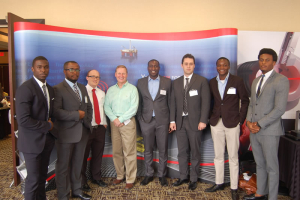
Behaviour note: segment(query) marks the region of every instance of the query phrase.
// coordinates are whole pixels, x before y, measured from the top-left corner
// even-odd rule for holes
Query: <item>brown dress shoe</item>
[[[125,189],[128,190],[132,189],[134,185],[132,184],[134,183],[126,183]]]
[[[122,178],[122,180],[114,179],[113,184],[114,185],[120,184],[123,180]]]

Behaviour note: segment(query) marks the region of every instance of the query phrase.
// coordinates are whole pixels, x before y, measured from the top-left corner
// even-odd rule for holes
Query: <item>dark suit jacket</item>
[[[16,114],[18,126],[18,131],[19,135],[18,142],[18,148],[21,152],[26,153],[41,153],[44,148],[46,139],[46,135],[50,129],[50,125],[47,120],[48,116],[48,107],[47,102],[42,90],[34,78],[31,78],[25,82],[17,89],[16,96]],[[49,117],[53,119],[53,104],[54,92],[52,87],[47,84],[47,88],[49,93],[50,103]]]
[[[91,103],[85,86],[79,83],[77,83],[82,95],[82,102],[79,101],[75,93],[65,80],[64,81],[55,86],[54,87],[55,96],[54,105],[54,114],[56,121],[54,126],[58,131],[58,142],[63,143],[76,143],[80,141],[83,133],[83,125],[89,133],[90,132],[93,108]],[[79,118],[79,114],[78,110],[85,111],[85,117],[80,120]]]
[[[189,121],[190,125],[194,131],[198,131],[198,125],[200,122],[207,123],[209,114],[210,106],[210,92],[208,82],[205,78],[201,76],[194,73],[190,81],[187,94],[188,110]],[[184,92],[184,76],[182,76],[177,79],[173,81],[172,88],[171,98],[171,102],[170,121],[176,121],[176,130],[180,130],[182,123],[183,106]],[[196,90],[198,94],[194,96],[190,96],[190,90]]]
[[[210,125],[215,126],[218,122],[222,115],[222,120],[225,127],[230,128],[236,127],[239,123],[243,124],[246,117],[249,101],[248,95],[243,82],[243,79],[237,76],[229,74],[228,81],[226,85],[224,93],[223,100],[221,98],[218,87],[218,83],[216,77],[210,80],[210,83],[209,83],[212,96],[214,100],[214,105],[210,119]],[[236,89],[236,94],[227,94],[230,87]],[[241,109],[239,103],[241,99]]]
[[[139,93],[139,105],[137,113],[138,120],[142,120],[147,123],[151,122],[153,111],[154,110],[157,123],[160,124],[169,124],[170,120],[169,115],[170,108],[171,90],[171,80],[167,78],[160,76],[160,80],[158,92],[154,100],[152,98],[149,91],[148,86],[148,77],[143,78],[138,80],[137,88]],[[167,93],[165,95],[161,94],[161,90],[163,90]]]

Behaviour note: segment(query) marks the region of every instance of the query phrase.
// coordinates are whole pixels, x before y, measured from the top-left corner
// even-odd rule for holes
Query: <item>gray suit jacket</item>
[[[58,142],[63,143],[76,143],[80,141],[84,130],[88,132],[90,132],[93,108],[91,103],[85,86],[79,83],[78,82],[78,86],[81,92],[82,96],[82,102],[79,101],[75,93],[65,80],[64,81],[55,86],[54,87],[55,96],[54,105],[54,115],[56,120],[54,125],[58,132]],[[79,114],[78,110],[85,111],[85,117],[81,120],[79,120]],[[86,128],[85,130],[83,126]]]
[[[138,120],[142,120],[147,123],[151,122],[153,111],[154,109],[156,120],[159,124],[169,124],[170,120],[169,115],[170,110],[171,88],[171,80],[167,78],[160,76],[160,80],[158,92],[154,100],[152,98],[149,91],[148,86],[148,77],[143,78],[138,80],[137,88],[139,93],[139,105],[137,113]],[[161,92],[163,89],[166,93],[164,96]]]
[[[251,98],[249,106],[246,120],[252,122],[258,122],[262,129],[256,134],[265,135],[274,135],[278,136],[284,134],[283,129],[281,122],[281,117],[285,112],[289,90],[289,83],[288,78],[284,76],[273,71],[263,86],[259,95],[257,99],[256,94],[256,87],[261,77],[262,76],[258,77],[253,81],[251,89]]]
[[[190,81],[187,94],[188,110],[189,121],[190,125],[194,131],[198,131],[198,124],[201,122],[208,123],[208,119],[210,108],[210,99],[211,97],[208,82],[205,78],[199,75],[194,73]],[[170,121],[176,121],[176,130],[180,130],[182,123],[183,106],[184,92],[184,76],[182,76],[177,79],[173,81],[172,87],[171,102]],[[193,96],[189,95],[191,90],[197,90],[197,95]]]

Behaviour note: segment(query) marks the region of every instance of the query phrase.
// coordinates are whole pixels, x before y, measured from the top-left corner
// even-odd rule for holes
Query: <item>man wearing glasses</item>
[[[61,200],[68,200],[70,195],[70,188],[72,191],[72,198],[90,199],[90,196],[82,192],[81,187],[81,172],[86,145],[89,137],[91,125],[93,109],[85,86],[77,82],[80,72],[80,67],[76,61],[67,61],[64,65],[65,80],[54,87],[55,96],[54,105],[54,116],[56,120],[55,128],[58,130],[58,136],[56,144],[57,153],[56,174],[56,183],[58,199]]]
[[[82,170],[82,190],[87,191],[91,189],[87,183],[86,171],[87,165],[87,160],[91,150],[92,157],[90,161],[90,168],[92,176],[92,182],[102,187],[107,187],[107,184],[101,180],[101,170],[102,158],[104,149],[105,141],[105,134],[107,126],[106,118],[103,107],[105,98],[105,93],[101,89],[97,88],[100,78],[100,73],[96,70],[90,70],[87,74],[86,78],[87,82],[86,88],[88,92],[89,97],[93,106],[93,116],[91,124],[92,128],[92,134],[90,134],[85,151]]]

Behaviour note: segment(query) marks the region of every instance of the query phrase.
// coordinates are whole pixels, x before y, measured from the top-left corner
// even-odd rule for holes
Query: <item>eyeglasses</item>
[[[80,69],[75,69],[72,68],[68,69],[63,69],[65,70],[69,70],[71,72],[80,72]]]
[[[100,79],[100,77],[98,76],[86,76],[94,79]]]

